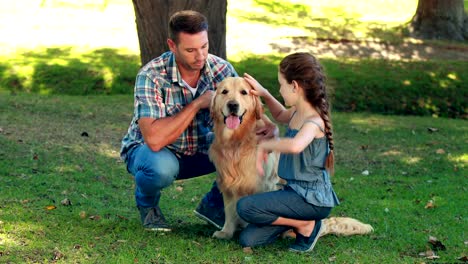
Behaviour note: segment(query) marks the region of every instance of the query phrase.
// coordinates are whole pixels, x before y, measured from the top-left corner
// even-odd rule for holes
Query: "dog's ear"
[[[215,113],[216,106],[215,105],[217,93],[215,92],[214,96],[212,96],[210,106],[210,115],[212,120],[214,120],[216,118],[214,113]]]
[[[255,111],[255,115],[257,120],[261,119],[261,116],[262,118],[264,112],[262,103],[259,97],[260,96],[252,95],[254,97]]]

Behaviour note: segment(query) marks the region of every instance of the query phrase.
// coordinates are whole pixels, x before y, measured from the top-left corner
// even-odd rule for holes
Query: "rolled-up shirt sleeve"
[[[148,117],[158,119],[166,116],[166,108],[161,89],[159,84],[156,78],[152,78],[147,74],[143,73],[139,73],[136,78],[135,87],[135,116],[137,120],[143,117]]]

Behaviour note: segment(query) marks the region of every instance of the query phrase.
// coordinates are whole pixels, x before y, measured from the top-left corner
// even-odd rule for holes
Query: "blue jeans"
[[[161,195],[161,190],[171,185],[177,179],[187,179],[211,173],[215,171],[215,167],[209,159],[208,155],[200,153],[190,156],[183,155],[179,158],[172,152],[169,149],[165,148],[157,152],[152,151],[145,143],[134,148],[127,153],[127,169],[134,177],[136,184],[135,196],[137,206],[142,207],[154,207],[158,206]],[[223,208],[223,203],[222,196],[215,182],[209,193],[205,195],[202,202],[208,203],[212,206],[219,208]]]
[[[252,247],[271,243],[276,240],[279,235],[292,228],[287,226],[282,226],[270,225],[279,217],[303,220],[319,220],[327,217],[331,211],[332,207],[320,207],[308,203],[291,188],[287,187],[283,190],[275,191],[251,195],[241,198],[237,204],[237,211],[239,216],[244,220],[250,224],[242,231],[239,238],[240,244],[244,247]]]

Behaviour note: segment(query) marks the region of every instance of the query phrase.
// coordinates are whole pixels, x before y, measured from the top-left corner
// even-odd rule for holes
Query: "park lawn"
[[[237,241],[220,241],[210,237],[215,229],[195,217],[192,212],[213,181],[214,175],[176,182],[164,191],[161,206],[174,229],[172,233],[158,234],[144,231],[140,225],[133,195],[134,187],[133,181],[119,158],[120,141],[130,122],[133,102],[131,95],[91,96],[38,95],[24,94],[11,95],[2,93],[0,100],[0,263],[178,263],[301,263],[421,263],[430,261],[419,254],[430,249],[429,236],[436,237],[446,249],[435,251],[437,262],[453,263],[466,254],[466,236],[467,224],[465,216],[468,128],[465,120],[425,117],[380,115],[364,113],[333,113],[336,151],[336,174],[332,179],[337,193],[342,203],[332,211],[332,216],[350,216],[372,225],[375,233],[364,236],[342,237],[328,236],[321,238],[311,254],[298,254],[286,251],[290,239],[281,239],[272,245],[256,249],[253,254],[244,254]]]
[[[440,241],[435,262],[453,263],[466,256],[466,237],[467,223],[465,214],[468,152],[468,129],[463,108],[457,119],[436,118],[438,111],[429,112],[433,117],[403,116],[334,112],[337,171],[332,180],[342,204],[332,211],[332,216],[350,216],[372,225],[376,231],[368,236],[339,237],[329,236],[320,239],[312,254],[297,254],[286,251],[291,240],[282,239],[269,246],[255,249],[253,254],[244,254],[236,241],[220,241],[210,237],[215,229],[195,217],[192,212],[213,181],[214,174],[178,182],[164,191],[161,206],[175,230],[164,235],[142,231],[134,203],[132,178],[119,158],[120,141],[130,122],[133,103],[131,93],[135,75],[139,67],[138,48],[132,3],[124,0],[96,1],[42,1],[22,0],[0,5],[0,32],[6,37],[0,41],[0,230],[0,263],[183,263],[388,263],[426,263],[432,261],[419,254],[432,248],[428,237],[435,237]],[[227,37],[229,57],[240,73],[249,70],[270,88],[276,88],[276,66],[282,54],[271,53],[270,49],[247,49],[255,54],[244,55],[245,43],[254,43],[261,48],[269,47],[268,42],[300,37],[327,39],[371,40],[399,44],[403,39],[404,24],[413,16],[417,1],[377,1],[373,7],[368,1],[319,0],[305,4],[300,1],[229,1]],[[427,87],[449,87],[454,94],[448,102],[466,107],[466,61],[412,61],[393,63],[370,60],[323,59],[330,82],[338,88],[336,95],[346,99],[357,97],[342,91],[356,91],[363,87],[381,90],[381,83],[392,89],[395,78],[386,73],[398,73],[403,82],[419,94],[427,94]],[[391,105],[401,105],[399,94],[381,99],[394,100]],[[431,97],[423,110],[439,107]],[[450,47],[465,50],[467,45],[448,43]],[[387,114],[398,111],[376,109]],[[375,98],[371,98],[376,105],[383,105]],[[248,66],[252,60],[256,67]],[[371,100],[363,96],[362,102]]]

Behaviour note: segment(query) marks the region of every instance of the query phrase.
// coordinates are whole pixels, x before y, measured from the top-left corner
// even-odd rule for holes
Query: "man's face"
[[[170,49],[175,55],[178,66],[188,71],[200,71],[204,67],[206,59],[207,59],[209,44],[207,31],[203,31],[195,34],[179,33],[179,43],[177,44],[169,39],[168,42]]]

